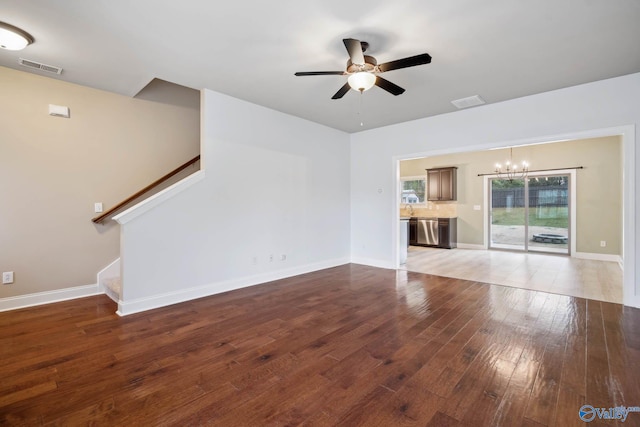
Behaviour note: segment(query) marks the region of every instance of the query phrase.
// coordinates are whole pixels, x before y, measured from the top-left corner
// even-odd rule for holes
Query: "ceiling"
[[[0,20],[22,28],[34,36],[36,42],[20,52],[0,50],[0,65],[29,72],[17,63],[19,57],[64,68],[60,76],[36,73],[133,97],[155,78],[196,89],[207,88],[344,131],[355,132],[457,110],[450,101],[477,94],[492,103],[640,71],[640,4],[639,0],[551,0],[521,1],[505,0],[411,0],[395,2],[373,0],[259,1],[236,0],[231,2],[156,0],[0,0]],[[348,56],[341,39],[356,38],[370,43],[368,52],[381,63],[427,52],[433,57],[432,64],[385,72],[384,77],[407,90],[397,97],[375,87],[361,95],[353,90],[337,101],[330,98],[347,81],[345,76],[294,77],[295,71],[344,70]]]

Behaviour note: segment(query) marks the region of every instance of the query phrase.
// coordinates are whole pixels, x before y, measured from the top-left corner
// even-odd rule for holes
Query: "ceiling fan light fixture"
[[[367,72],[357,72],[350,75],[347,80],[350,87],[356,91],[363,92],[373,87],[376,81],[376,77],[373,73]]]
[[[34,42],[34,40],[32,36],[26,32],[16,27],[0,21],[0,48],[11,50],[21,50],[30,44]]]
[[[333,100],[340,99],[351,89],[362,93],[375,85],[381,89],[395,96],[400,95],[405,92],[405,89],[377,75],[385,72],[395,70],[431,63],[431,56],[425,53],[388,62],[378,65],[377,61],[374,57],[363,54],[369,46],[367,42],[349,38],[344,38],[343,42],[349,55],[347,66],[345,71],[322,71],[296,72],[294,76],[314,76],[333,75],[348,76],[347,81],[332,97]]]

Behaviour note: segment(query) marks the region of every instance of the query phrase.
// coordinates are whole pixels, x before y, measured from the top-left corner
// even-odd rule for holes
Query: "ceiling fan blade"
[[[362,48],[361,41],[354,39],[343,39],[343,42],[349,54],[352,64],[361,65],[365,64],[364,54]]]
[[[296,71],[295,76],[308,76],[327,75],[343,75],[347,74],[343,71],[313,71],[311,72],[297,72]]]
[[[384,63],[378,66],[379,72],[384,72],[404,68],[420,65],[426,64],[430,63],[432,58],[428,53],[422,54],[397,60]]]
[[[350,86],[348,82],[343,86],[333,95],[331,99],[339,99],[343,97],[350,89]]]
[[[405,89],[379,76],[376,76],[376,80],[375,85],[383,89],[396,96],[397,96],[405,92]]]

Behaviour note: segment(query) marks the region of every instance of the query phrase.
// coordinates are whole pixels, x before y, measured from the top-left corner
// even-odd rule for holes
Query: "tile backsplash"
[[[413,213],[411,211],[408,207],[410,205],[402,204],[400,206],[400,217],[431,217],[448,218],[457,217],[457,203],[453,202],[427,202],[427,204],[418,206],[412,205],[411,206]]]

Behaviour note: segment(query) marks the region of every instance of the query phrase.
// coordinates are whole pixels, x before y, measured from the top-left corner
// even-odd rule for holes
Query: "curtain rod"
[[[584,169],[584,167],[582,166],[578,166],[576,167],[557,168],[551,169],[531,170],[527,171],[530,173],[531,172],[544,172],[555,171],[573,169]],[[476,176],[482,176],[499,175],[495,172],[491,173],[479,174]],[[521,174],[521,171],[516,172]]]

